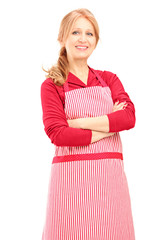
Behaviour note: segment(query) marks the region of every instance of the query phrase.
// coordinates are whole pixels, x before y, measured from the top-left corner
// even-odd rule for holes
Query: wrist
[[[77,120],[77,124],[79,127],[80,128],[85,129],[85,118],[78,118]]]
[[[102,115],[104,116],[93,117],[85,118],[81,118],[77,119],[79,127],[80,128],[94,130],[94,131],[109,132],[109,120],[107,115]]]

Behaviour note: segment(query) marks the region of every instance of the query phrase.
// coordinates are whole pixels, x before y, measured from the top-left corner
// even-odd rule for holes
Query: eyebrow
[[[80,29],[81,30],[83,28],[73,28],[73,30],[76,29]],[[85,30],[88,31],[92,31],[94,30],[88,29]]]

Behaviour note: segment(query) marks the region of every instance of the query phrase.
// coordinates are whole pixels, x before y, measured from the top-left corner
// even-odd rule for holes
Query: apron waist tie
[[[123,154],[119,152],[104,152],[100,153],[96,153],[82,154],[69,155],[59,156],[55,156],[53,159],[52,164],[54,163],[65,162],[81,160],[94,160],[111,158],[114,159],[119,159],[123,160]]]

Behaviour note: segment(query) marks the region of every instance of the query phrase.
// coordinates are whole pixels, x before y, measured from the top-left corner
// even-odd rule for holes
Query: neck
[[[82,61],[83,60],[79,61],[69,62],[69,71],[78,76],[86,75],[86,74],[88,75],[89,68],[88,67],[87,61],[84,60]]]

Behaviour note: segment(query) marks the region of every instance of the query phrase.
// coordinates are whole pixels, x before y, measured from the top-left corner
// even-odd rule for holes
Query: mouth
[[[76,45],[78,46],[74,46],[79,50],[84,51],[88,49],[88,46]]]

